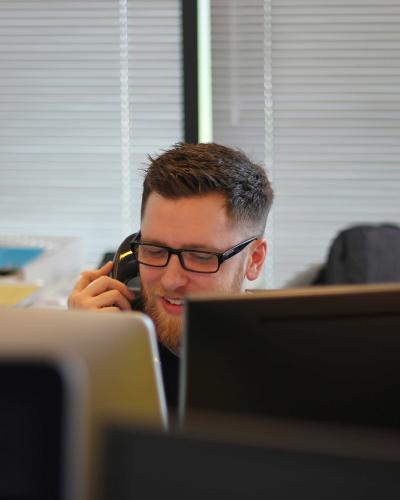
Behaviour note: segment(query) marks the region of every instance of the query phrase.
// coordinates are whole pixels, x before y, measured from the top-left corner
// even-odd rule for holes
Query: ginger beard
[[[183,315],[175,316],[167,313],[157,301],[157,296],[169,295],[168,292],[158,290],[146,287],[142,282],[141,289],[144,305],[144,311],[153,321],[156,331],[158,340],[166,347],[175,354],[179,355],[181,346],[181,340],[183,320]],[[242,262],[234,274],[231,283],[224,283],[222,280],[219,287],[207,290],[211,292],[219,291],[230,293],[240,292],[242,290],[244,281],[244,270]],[[191,296],[196,292],[190,291]],[[203,289],[200,293],[204,293]]]
[[[151,318],[154,323],[158,340],[170,350],[176,354],[178,354],[180,350],[180,340],[182,328],[182,316],[173,316],[165,312],[157,303],[156,295],[153,291],[149,291],[144,287],[142,285],[142,293],[144,304],[144,311]]]

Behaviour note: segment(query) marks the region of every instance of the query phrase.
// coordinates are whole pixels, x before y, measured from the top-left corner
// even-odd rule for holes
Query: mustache
[[[144,287],[141,283],[140,291],[142,296],[152,297],[154,298],[159,296],[162,297],[166,297],[179,300],[183,300],[186,296],[185,294],[173,293],[164,290],[158,289],[149,290],[144,288]]]

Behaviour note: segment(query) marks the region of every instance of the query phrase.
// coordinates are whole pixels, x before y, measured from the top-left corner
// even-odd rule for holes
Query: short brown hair
[[[265,171],[260,165],[253,162],[240,150],[213,143],[191,144],[179,143],[155,158],[149,156],[149,166],[145,172],[141,210],[142,219],[147,201],[151,193],[155,192],[168,199],[175,199],[219,193],[225,196],[227,213],[235,223],[255,226],[259,235],[264,232],[268,213],[273,199],[273,191]]]

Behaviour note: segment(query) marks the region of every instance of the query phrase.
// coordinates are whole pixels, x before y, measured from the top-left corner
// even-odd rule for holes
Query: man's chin
[[[161,343],[176,355],[180,354],[181,343],[181,339],[182,321],[174,316],[172,321],[168,321],[163,320],[159,322],[156,319],[155,324],[158,338]]]
[[[145,300],[145,313],[150,316],[155,326],[158,340],[166,347],[175,354],[179,356],[181,344],[182,318],[182,315],[176,315],[169,314],[164,310],[160,304],[155,303],[151,300]]]

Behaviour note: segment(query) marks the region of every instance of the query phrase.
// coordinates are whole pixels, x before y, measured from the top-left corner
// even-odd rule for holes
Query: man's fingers
[[[121,294],[128,300],[133,300],[135,296],[134,294],[126,285],[119,281],[111,278],[107,276],[101,276],[89,284],[84,292],[85,293],[91,296],[97,296],[101,294],[110,290],[117,290]]]
[[[90,304],[90,309],[98,309],[100,310],[117,307],[120,311],[131,311],[131,305],[129,301],[125,297],[119,293],[119,291],[114,289],[105,292],[98,296],[91,299]]]
[[[108,275],[111,271],[113,266],[113,261],[109,261],[98,269],[93,270],[83,271],[81,275],[72,292],[79,292],[83,290],[91,283],[99,277]]]
[[[90,270],[83,272],[68,299],[68,305],[70,308],[85,309],[90,309],[116,311],[131,311],[131,306],[130,301],[134,301],[135,295],[124,283],[110,277],[109,274],[112,269],[113,263],[109,261],[99,269],[95,270]]]
[[[96,311],[103,312],[121,312],[121,309],[119,307],[113,306],[109,306],[111,307],[104,307],[100,309],[99,309]]]

